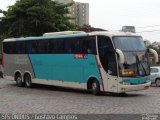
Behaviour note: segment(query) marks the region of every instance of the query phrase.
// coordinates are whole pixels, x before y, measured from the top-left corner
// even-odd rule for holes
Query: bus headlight
[[[130,83],[126,82],[122,82],[123,85],[130,85]]]

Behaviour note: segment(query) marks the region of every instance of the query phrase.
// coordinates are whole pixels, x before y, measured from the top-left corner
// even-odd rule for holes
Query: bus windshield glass
[[[149,59],[146,48],[145,47],[143,40],[141,37],[131,36],[133,37],[124,36],[122,37],[113,37],[113,41],[116,49],[120,49],[123,52],[124,56],[124,64],[122,65],[119,64],[119,75],[122,77],[137,77],[149,75]]]
[[[132,36],[133,37],[127,36],[121,36],[119,37],[113,37],[114,45],[115,43],[116,48],[121,50],[124,51],[144,51],[145,49],[144,43],[142,37],[138,37]]]

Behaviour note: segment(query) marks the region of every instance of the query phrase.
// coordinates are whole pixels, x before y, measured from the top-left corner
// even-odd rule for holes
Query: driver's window
[[[117,76],[117,66],[115,54],[113,45],[110,38],[106,36],[98,36],[98,50],[101,63],[106,72],[111,75],[116,76]]]

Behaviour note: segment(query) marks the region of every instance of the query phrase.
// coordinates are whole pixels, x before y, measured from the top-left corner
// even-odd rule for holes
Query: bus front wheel
[[[22,80],[21,74],[19,73],[18,72],[15,76],[15,80],[18,87],[23,87],[24,86],[24,82]]]
[[[92,89],[92,94],[97,95],[99,95],[100,91],[100,86],[97,80],[93,80],[91,87]]]
[[[24,77],[25,87],[31,88],[32,86],[31,76],[28,74],[27,73]]]

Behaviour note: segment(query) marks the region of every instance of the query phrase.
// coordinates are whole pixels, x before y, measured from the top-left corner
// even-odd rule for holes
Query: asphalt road
[[[38,85],[37,85],[33,88],[17,87],[15,81],[11,81],[3,79],[0,79],[0,113],[36,113],[34,114],[43,113],[47,113],[70,114],[125,114],[141,114],[145,113],[156,114],[160,113],[160,87],[150,87],[150,89],[142,91],[138,91],[127,93],[126,95],[120,96],[116,94],[103,94],[99,96],[95,96],[82,90],[77,90],[71,89],[52,86]]]

